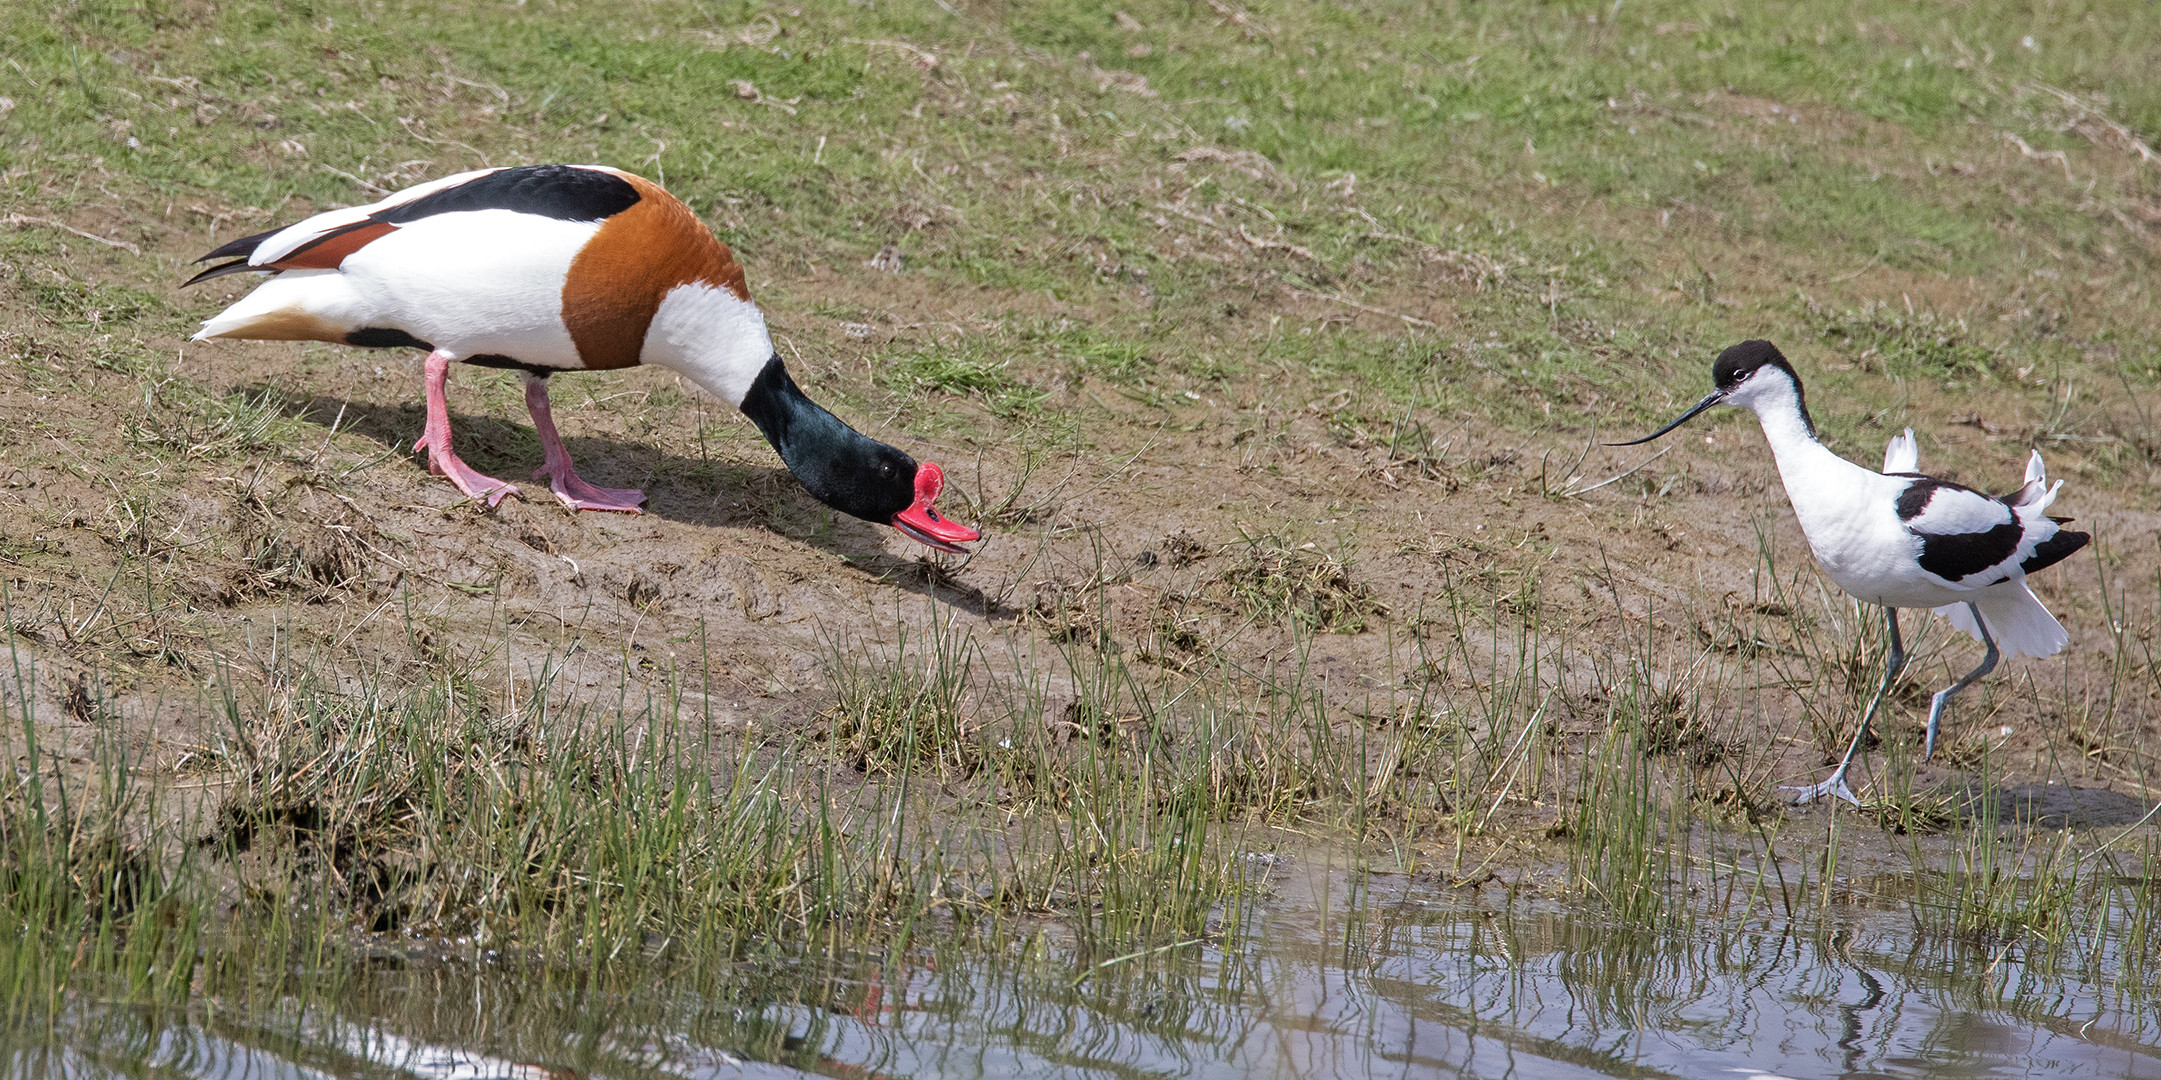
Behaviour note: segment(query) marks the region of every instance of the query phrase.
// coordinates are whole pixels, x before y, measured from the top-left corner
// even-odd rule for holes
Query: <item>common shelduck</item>
[[[733,255],[684,204],[646,178],[600,166],[542,165],[477,170],[408,188],[369,205],[326,212],[284,228],[233,240],[197,261],[230,259],[196,275],[188,285],[241,271],[268,272],[269,280],[204,324],[194,339],[316,340],[367,347],[425,349],[426,427],[414,450],[428,451],[431,470],[491,507],[516,489],[467,466],[453,453],[444,382],[453,361],[518,371],[546,460],[533,477],[547,477],[557,498],[572,510],[639,511],[642,491],[596,487],[577,476],[551,418],[547,379],[556,372],[618,369],[649,362],[672,370],[741,409],[809,492],[834,509],[893,528],[935,549],[957,553],[979,533],[941,516],[933,505],[944,484],[941,469],[855,431],[802,393],[785,368]]]
[[[2046,516],[2062,484],[2050,486],[2038,450],[2030,458],[2022,488],[2001,498],[1916,472],[1919,457],[1910,429],[1890,442],[1881,474],[1836,456],[1819,441],[1805,406],[1803,386],[1791,365],[1769,341],[1753,340],[1726,349],[1713,364],[1714,391],[1658,432],[1620,445],[1635,445],[1656,439],[1717,404],[1749,408],[1761,424],[1797,519],[1820,566],[1833,582],[1856,599],[1885,609],[1890,644],[1885,676],[1838,768],[1823,783],[1795,789],[1802,804],[1831,793],[1858,804],[1845,779],[1876,711],[1905,662],[1896,610],[1929,607],[1984,644],[1987,653],[1978,667],[1932,697],[1924,746],[1924,760],[1932,754],[1941,716],[1951,698],[1994,668],[2000,655],[2046,657],[2066,647],[2070,635],[2031,592],[2025,577],[2071,556],[2089,542],[2090,535],[2060,528],[2071,519]]]

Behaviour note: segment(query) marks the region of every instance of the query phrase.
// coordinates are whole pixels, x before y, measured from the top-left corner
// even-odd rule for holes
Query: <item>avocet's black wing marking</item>
[[[1896,500],[1897,513],[1907,529],[1922,540],[1920,568],[1948,582],[1960,582],[1969,577],[2006,566],[2017,554],[2025,533],[2012,508],[2002,500],[1954,483],[1925,477],[1912,481]]]
[[[2034,547],[2032,554],[2019,565],[2023,573],[2030,574],[2053,565],[2082,549],[2091,541],[2090,533],[2060,530]],[[2050,521],[2059,525],[2072,519],[2051,517]]]
[[[1953,482],[1927,477],[1918,477],[1909,484],[1897,499],[1896,508],[1900,518],[1910,530],[1920,533],[1942,535],[1983,532],[2015,521],[2012,508],[2000,499]]]
[[[194,276],[189,285],[227,274],[255,270],[336,268],[348,255],[397,227],[440,214],[500,209],[566,221],[601,221],[639,202],[638,190],[623,177],[601,169],[563,165],[537,165],[495,169],[463,174],[402,191],[372,205],[320,214],[288,228],[234,240],[196,261],[235,258]]]

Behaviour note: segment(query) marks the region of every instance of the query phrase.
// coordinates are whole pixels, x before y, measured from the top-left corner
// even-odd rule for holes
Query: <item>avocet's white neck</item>
[[[1806,411],[1803,393],[1796,379],[1775,369],[1766,369],[1751,378],[1727,400],[1751,410],[1757,416],[1800,524],[1823,560],[1822,540],[1835,521],[1862,504],[1873,490],[1864,480],[1876,474],[1837,455],[1819,441]]]
[[[1828,453],[1818,440],[1806,411],[1802,393],[1797,382],[1776,369],[1766,368],[1751,378],[1728,400],[1751,410],[1757,417],[1774,454],[1782,459],[1789,454],[1806,454],[1810,449]]]
[[[761,313],[754,303],[702,281],[674,287],[663,299],[648,328],[641,360],[677,371],[710,392],[738,408],[775,350]]]

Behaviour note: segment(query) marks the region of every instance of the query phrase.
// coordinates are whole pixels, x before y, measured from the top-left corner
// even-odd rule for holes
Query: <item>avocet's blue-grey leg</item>
[[[1924,747],[1924,762],[1932,757],[1934,744],[1937,738],[1940,718],[1945,710],[1950,698],[1992,670],[1999,660],[1999,650],[1977,608],[1970,601],[1967,606],[1986,646],[1986,652],[1981,664],[1949,687],[1933,696],[1927,723]]]
[[[1884,700],[1906,661],[1895,608],[1884,607],[1889,638],[1889,648],[1884,679],[1866,709],[1847,751],[1833,774],[1823,782],[1811,786],[1787,789],[1798,793],[1795,799],[1797,805],[1807,804],[1827,795],[1835,795],[1858,807],[1859,801],[1845,782],[1845,777],[1867,735],[1873,715]]]

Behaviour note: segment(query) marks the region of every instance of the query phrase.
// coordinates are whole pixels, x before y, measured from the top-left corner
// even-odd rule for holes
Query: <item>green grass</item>
[[[748,4],[486,8],[224,7],[203,21],[151,7],[92,4],[17,11],[4,25],[19,105],[0,153],[20,199],[36,170],[103,168],[140,196],[246,211],[299,195],[320,205],[353,201],[355,176],[389,186],[485,160],[602,159],[661,173],[758,265],[859,259],[912,231],[910,272],[1126,308],[1145,282],[1147,310],[1109,315],[1111,344],[1062,350],[1089,367],[1130,368],[1137,323],[1184,328],[1154,359],[1196,362],[1194,336],[1224,322],[1217,293],[1242,285],[1388,298],[1452,268],[1436,252],[1505,271],[1490,300],[1602,321],[1634,303],[1631,285],[1675,270],[1635,239],[1653,215],[1688,219],[1685,255],[1723,275],[1747,269],[1716,248],[1775,251],[1767,267],[1880,265],[1954,277],[2021,280],[2043,247],[2119,274],[2145,267],[2145,246],[2106,211],[2135,212],[2157,183],[2107,125],[2149,131],[2161,97],[2124,77],[2158,47],[2131,7],[2023,12],[1884,10],[1854,18],[1844,5],[1796,2],[1749,15],[1707,15],[1688,5],[1553,5],[1523,11],[1409,3],[1260,11],[1243,27],[1181,8],[1134,10],[1138,33],[1093,4],[1040,3],[1005,9],[997,20],[955,19],[932,6],[768,12]],[[1611,391],[1640,387],[1641,370],[1590,363],[1581,340],[1563,332],[1543,351]],[[2078,156],[2081,192],[2011,150],[2000,132]],[[997,356],[973,370],[926,372],[925,383],[982,390]],[[1722,339],[1715,311],[1677,312],[1699,349]],[[1652,350],[1622,338],[1619,358],[1640,364]],[[1147,93],[1101,76],[1103,70],[1148,78]],[[1400,392],[1381,363],[1359,373]]]
[[[994,360],[941,350],[888,356],[881,378],[889,387],[914,388],[962,397],[977,396],[998,413],[1012,415],[1031,412],[1048,396],[1013,375],[1009,359]]]

